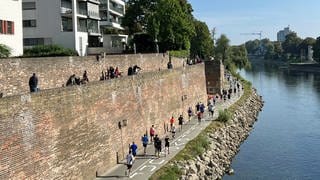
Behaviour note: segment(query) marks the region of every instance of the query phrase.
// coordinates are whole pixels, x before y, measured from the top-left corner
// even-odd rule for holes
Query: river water
[[[273,179],[277,180],[284,179],[311,179],[316,180],[320,179],[320,74],[313,73],[293,72],[279,69],[276,64],[264,63],[254,64],[252,70],[248,71],[241,71],[242,76],[249,80],[262,96],[265,103],[252,132],[248,138],[241,146],[240,151],[233,160],[232,167],[236,173],[232,176],[225,176],[223,180],[256,179]]]

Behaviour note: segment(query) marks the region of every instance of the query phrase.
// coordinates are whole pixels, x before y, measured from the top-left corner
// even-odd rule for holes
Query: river
[[[233,176],[225,176],[223,180],[256,179],[273,179],[277,180],[284,179],[310,179],[315,180],[320,179],[320,74],[313,73],[293,72],[279,69],[277,64],[263,63],[252,63],[252,70],[248,71],[241,71],[241,75],[246,79],[252,82],[253,86],[257,89],[259,94],[263,96],[265,103],[262,111],[259,115],[258,120],[248,138],[241,146],[240,151],[234,159],[231,166],[236,171]]]

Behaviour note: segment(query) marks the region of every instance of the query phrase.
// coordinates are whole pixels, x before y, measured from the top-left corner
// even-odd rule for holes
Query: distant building
[[[124,28],[121,26],[122,20],[125,14],[125,5],[126,5],[124,0],[101,0],[100,9],[100,16],[101,20],[100,25],[101,31],[103,34],[103,49],[108,53],[119,53],[123,52],[124,49],[127,42],[127,40],[128,36],[123,33]]]
[[[284,28],[284,29],[279,31],[277,34],[277,41],[282,42],[284,42],[286,38],[287,35],[293,32],[294,31],[291,31],[289,27],[288,27]]]
[[[22,40],[23,36],[22,29],[22,17],[21,0],[2,0],[0,3],[0,44],[3,44],[7,46],[11,49],[11,55],[14,56],[18,56],[23,54],[23,45]]]
[[[66,48],[70,48],[76,50],[80,56],[88,55],[88,49],[92,47],[96,47],[100,46],[101,35],[99,21],[100,20],[99,9],[100,0],[22,0],[23,20],[23,42],[24,48],[27,48],[38,45],[48,45],[55,44],[60,45]],[[10,12],[17,13],[11,10],[10,10]],[[8,8],[6,6],[0,6]]]

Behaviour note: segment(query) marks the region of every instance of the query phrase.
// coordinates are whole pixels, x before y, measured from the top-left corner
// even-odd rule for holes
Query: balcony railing
[[[61,7],[61,14],[68,15],[72,15],[72,9],[64,7]]]
[[[122,15],[124,14],[124,9],[122,8],[116,7],[111,5],[110,8],[112,10]]]

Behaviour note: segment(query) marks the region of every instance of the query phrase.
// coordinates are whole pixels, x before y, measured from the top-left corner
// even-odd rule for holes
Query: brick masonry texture
[[[111,55],[101,58],[99,62],[97,61],[95,56],[79,57],[59,57],[37,58],[26,58],[0,59],[0,91],[6,96],[21,94],[29,91],[28,81],[32,74],[32,73],[36,73],[39,79],[38,85],[41,90],[60,87],[67,82],[68,79],[73,73],[82,78],[83,72],[87,70],[89,81],[98,81],[101,75],[102,70],[105,71],[109,66],[118,67],[122,71],[124,75],[127,75],[127,70],[129,66],[137,65],[141,67],[144,72],[157,71],[160,69],[166,69],[170,57],[166,54],[138,54],[132,55]],[[184,61],[176,58],[172,58],[172,61],[174,68],[181,67],[184,65]]]
[[[116,153],[122,159],[128,151],[128,144],[135,140],[141,149],[140,137],[154,124],[159,135],[164,135],[164,125],[168,123],[172,114],[176,119],[182,112],[186,118],[186,111],[188,106],[193,106],[200,101],[205,103],[207,97],[204,64],[197,65],[153,72],[147,72],[139,75],[99,82],[93,82],[86,85],[61,88],[50,89],[31,94],[27,93],[5,97],[0,100],[0,179],[94,179],[96,174],[104,172],[116,164]],[[19,65],[13,65],[7,74],[2,74],[1,80],[7,75],[12,78],[21,77],[21,81],[16,81],[15,87],[26,89],[23,83],[35,67],[39,68],[41,84],[44,88],[44,73],[50,74],[51,81],[48,81],[47,87],[58,87],[62,82],[56,83],[54,78],[64,79],[70,74],[72,69],[84,64],[85,68],[79,67],[75,73],[79,73],[86,69],[90,72],[89,78],[98,79],[99,71],[109,65],[118,65],[111,63],[98,63],[91,59],[86,60],[74,59],[73,63],[64,63],[59,59],[56,64],[43,62],[36,59],[31,64],[27,64],[27,60],[21,60]],[[118,121],[127,120],[127,126],[118,129]],[[154,58],[143,55],[145,60],[158,61],[163,57]],[[159,68],[150,62],[149,67],[143,65],[143,69]],[[138,54],[134,63],[140,64],[141,58]],[[120,62],[129,66],[132,63]],[[17,67],[26,71],[17,71]],[[10,68],[10,63],[7,63],[6,68]],[[54,65],[56,69],[63,68],[59,70],[52,70]],[[19,88],[11,93],[19,92]],[[96,71],[96,76],[90,73]],[[12,79],[7,81],[15,82]],[[186,99],[182,100],[185,94]],[[1,68],[5,68],[3,64]]]

